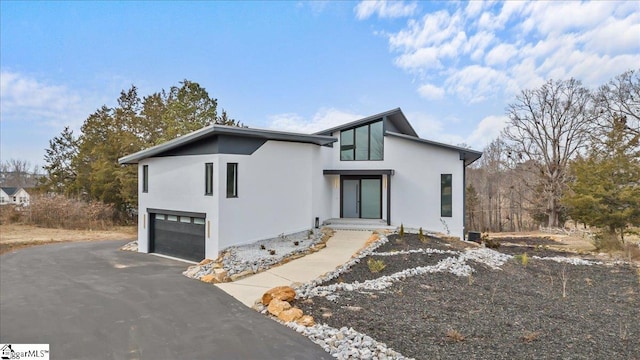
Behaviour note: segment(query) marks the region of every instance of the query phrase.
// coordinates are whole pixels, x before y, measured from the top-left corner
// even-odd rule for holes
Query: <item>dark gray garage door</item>
[[[157,213],[153,213],[149,215],[152,220],[151,233],[151,247],[150,251],[161,254],[198,262],[205,258],[205,221],[204,217],[181,215]]]

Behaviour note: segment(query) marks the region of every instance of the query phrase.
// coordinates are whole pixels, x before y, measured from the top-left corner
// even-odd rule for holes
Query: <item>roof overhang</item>
[[[464,161],[465,167],[471,164],[477,160],[482,156],[482,152],[470,149],[452,145],[442,143],[406,135],[388,131],[384,133],[387,135],[418,142],[450,150],[456,151],[459,153],[460,159]]]
[[[385,118],[389,121],[401,132],[409,136],[419,137],[399,107],[391,110],[370,116],[335,127],[317,132],[314,134],[321,135],[329,135],[334,132],[359,126],[376,120]]]
[[[323,171],[323,175],[342,175],[361,176],[384,175],[394,175],[395,171],[392,169],[325,169]]]
[[[304,134],[289,132],[285,132],[261,129],[236,127],[220,125],[211,125],[166,142],[121,158],[117,161],[121,164],[136,164],[141,160],[159,155],[163,153],[195,142],[200,140],[218,135],[224,135],[271,140],[293,142],[308,143],[321,146],[332,145],[338,139],[328,136]]]

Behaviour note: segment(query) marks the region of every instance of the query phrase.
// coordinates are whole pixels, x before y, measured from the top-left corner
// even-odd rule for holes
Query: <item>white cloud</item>
[[[638,43],[640,31],[640,13],[634,13],[624,19],[620,20],[609,18],[607,22],[598,27],[583,33],[579,36],[579,40],[585,44],[584,49],[590,52],[612,54],[623,53],[629,48],[638,47]]]
[[[431,84],[423,84],[425,85],[421,85],[418,89],[419,94],[424,98],[425,98],[429,100],[436,100],[441,99],[444,97],[445,93],[444,89]]]
[[[402,29],[392,32],[386,32],[391,52],[395,54],[394,64],[417,77],[417,84],[427,83],[435,88],[418,86],[419,94],[433,94],[433,89],[443,89],[442,93],[454,95],[466,102],[477,103],[491,99],[498,100],[509,99],[520,90],[537,86],[546,79],[563,79],[574,77],[583,81],[586,86],[594,87],[631,68],[637,68],[640,61],[640,8],[632,2],[619,1],[543,2],[494,2],[442,3],[438,9],[411,17]]]
[[[1,70],[0,75],[0,107],[2,121],[32,121],[42,124],[58,127],[66,125],[79,125],[88,113],[83,108],[80,96],[63,85],[53,85],[16,72]]]
[[[395,18],[413,15],[417,9],[417,3],[413,2],[407,4],[401,1],[372,0],[374,1],[362,1],[356,6],[354,10],[358,19],[363,20],[368,18],[375,14],[380,18]]]
[[[481,150],[492,141],[496,139],[509,120],[507,116],[499,116],[491,115],[482,119],[472,133],[467,138],[465,142],[473,148]]]
[[[446,11],[439,11],[434,13],[429,13],[419,20],[411,19],[408,23],[407,28],[389,36],[389,42],[392,48],[407,51],[414,51],[424,47],[436,45],[440,45],[445,41],[449,40],[461,30],[461,18],[460,13],[450,14]]]
[[[490,50],[487,54],[485,58],[485,63],[490,66],[501,65],[505,64],[513,57],[517,54],[517,49],[511,44],[507,44],[503,43],[496,46]]]
[[[306,119],[299,115],[294,113],[286,113],[269,116],[269,123],[268,128],[277,130],[304,133],[312,133],[353,121],[365,117],[361,115],[333,108],[324,108],[317,111],[310,119]]]
[[[49,85],[17,73],[6,71],[0,72],[0,98],[2,101],[2,109],[22,108],[28,108],[47,109],[55,111],[61,111],[78,102],[79,98],[71,94],[66,87],[57,85]]]
[[[439,58],[438,48],[433,47],[423,48],[416,50],[418,51],[403,54],[394,60],[395,64],[404,69],[420,69],[425,70],[442,68],[442,64]]]
[[[464,100],[470,103],[476,103],[482,101],[496,93],[503,87],[511,81],[507,75],[490,67],[486,67],[478,65],[471,65],[460,70],[449,76],[445,83],[448,92],[450,91],[456,94]]]

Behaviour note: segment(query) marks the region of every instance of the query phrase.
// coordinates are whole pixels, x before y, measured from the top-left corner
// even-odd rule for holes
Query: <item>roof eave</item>
[[[215,135],[225,135],[251,137],[279,141],[286,141],[310,143],[321,146],[330,145],[338,140],[334,137],[318,135],[312,135],[286,132],[258,129],[242,128],[219,125],[211,125],[204,128],[155,146],[118,159],[119,164],[136,164],[141,160],[151,157],[191,142]]]
[[[374,120],[387,117],[390,118],[395,115],[395,116],[400,115],[401,119],[399,125],[404,128],[408,135],[417,137],[417,134],[413,128],[400,108],[397,108],[380,113],[363,118],[344,124],[327,129],[315,133],[313,133],[317,135],[326,134],[330,134],[336,131],[341,131],[339,130],[355,127],[361,124],[365,124]]]

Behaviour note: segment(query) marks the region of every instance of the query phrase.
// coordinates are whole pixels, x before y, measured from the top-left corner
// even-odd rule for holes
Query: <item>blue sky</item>
[[[421,137],[453,144],[465,143],[480,150],[497,136],[506,123],[505,108],[521,89],[538,87],[545,80],[575,77],[592,88],[629,69],[640,69],[640,2],[629,1],[563,2],[452,2],[379,1],[245,2],[25,2],[1,1],[0,6],[0,160],[22,159],[41,166],[48,141],[68,125],[77,132],[85,119],[101,105],[114,106],[120,91],[136,84],[142,96],[173,86],[186,79],[200,83],[229,115],[251,127],[310,132],[400,106]]]

